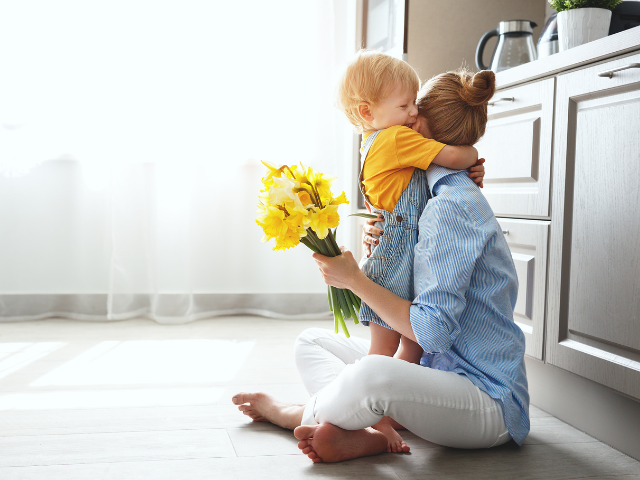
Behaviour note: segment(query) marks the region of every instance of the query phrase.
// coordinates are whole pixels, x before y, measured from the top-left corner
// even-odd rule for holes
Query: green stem
[[[329,239],[328,243],[330,243],[336,255],[341,255],[342,253],[339,246],[338,245],[335,236],[331,234],[331,231],[327,236]]]
[[[359,324],[358,315],[360,307],[359,303],[358,298],[354,293],[349,290],[344,290],[347,296],[347,300],[352,310],[353,319],[355,324]]]
[[[334,307],[333,307],[331,291],[331,286],[328,285],[327,288],[328,300],[330,311],[332,312],[334,311]]]
[[[354,320],[354,324],[358,324],[358,317],[353,305],[352,300],[349,295],[349,290],[343,290],[346,300],[346,302],[350,311],[350,317]]]
[[[313,230],[309,228],[307,231],[307,235],[313,244],[318,250],[322,255],[328,256],[332,257],[333,256],[327,249],[325,243],[321,241]]]
[[[332,291],[335,292],[334,299],[337,299],[337,302],[340,308],[335,308],[334,315],[341,327],[346,337],[349,338],[350,336],[344,320],[344,315],[349,311],[348,306],[345,301],[341,290],[336,288],[332,287]],[[335,313],[338,312],[338,315]],[[335,306],[335,300],[334,303]]]
[[[300,241],[311,250],[316,253],[320,253],[320,252],[317,248],[310,240],[305,237],[302,237]]]
[[[334,325],[335,333],[338,334],[338,327],[339,323],[344,323],[341,312],[340,307],[337,296],[337,291],[334,287],[330,287],[332,298],[332,302],[334,306]]]
[[[311,186],[314,192],[317,199],[317,205],[318,205],[320,209],[324,208],[321,202],[319,193],[317,190],[317,189],[313,183],[311,183]]]
[[[335,255],[329,245],[323,239],[319,239],[316,233],[312,229],[308,229],[308,236],[312,239],[314,243],[320,251],[320,253],[326,256],[330,257],[334,257]]]
[[[344,333],[346,338],[350,338],[350,335],[347,328],[343,318],[341,317],[339,317],[340,324]]]
[[[342,289],[337,289],[337,296],[344,318],[350,318],[351,316],[351,311],[349,308],[347,300],[345,298],[344,293]]]

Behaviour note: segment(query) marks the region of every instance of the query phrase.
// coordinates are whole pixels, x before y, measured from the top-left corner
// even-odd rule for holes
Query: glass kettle
[[[476,51],[476,64],[479,70],[485,70],[490,69],[496,73],[537,59],[536,50],[533,41],[532,33],[537,24],[531,21],[525,20],[510,20],[500,22],[497,29],[486,32],[479,41]],[[494,36],[498,36],[498,41],[494,50],[489,68],[484,64],[482,60],[484,49],[488,40]]]

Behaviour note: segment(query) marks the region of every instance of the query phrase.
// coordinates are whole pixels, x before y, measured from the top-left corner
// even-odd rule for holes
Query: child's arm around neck
[[[478,160],[478,152],[476,148],[472,146],[457,146],[446,145],[436,156],[433,160],[435,164],[452,169],[460,170],[469,168],[476,164]]]

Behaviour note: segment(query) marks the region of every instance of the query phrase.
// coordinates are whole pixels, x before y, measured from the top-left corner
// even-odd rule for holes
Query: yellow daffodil
[[[264,186],[267,187],[271,186],[273,183],[273,177],[277,178],[281,176],[283,167],[277,167],[269,162],[261,161],[266,166],[268,170],[265,176],[261,180]]]
[[[338,213],[337,214],[338,205],[330,205],[315,212],[311,212],[311,219],[310,226],[320,239],[324,239],[328,234],[330,228],[338,227],[340,217]]]
[[[312,167],[305,167],[301,163],[301,169],[299,170],[296,168],[295,172],[296,180],[302,184],[306,184],[307,186],[311,187],[311,182],[310,177],[313,173]]]
[[[310,175],[310,179],[312,184],[320,196],[320,197],[324,199],[328,199],[332,198],[331,191],[331,186],[337,177],[330,177],[322,173],[318,172],[314,172]]]
[[[329,202],[330,206],[331,205],[349,204],[349,202],[344,191],[336,198],[332,198]]]
[[[269,192],[267,191],[260,191],[259,195],[258,196],[258,202],[257,204],[258,208],[257,213],[261,214],[259,215],[264,215],[268,206],[271,205],[270,201]]]
[[[304,227],[308,226],[311,220],[309,215],[309,211],[305,208],[299,207],[295,207],[288,210],[289,215],[285,219],[285,223],[291,228]],[[305,236],[307,231],[305,231],[301,236]]]
[[[270,194],[271,200],[273,204],[280,204],[288,200],[293,200],[295,194],[293,190],[296,186],[296,183],[289,179],[285,177],[281,177],[277,178],[273,177],[273,184],[270,190]]]
[[[256,223],[261,226],[265,235],[261,241],[266,242],[273,238],[277,238],[285,233],[289,226],[284,222],[285,216],[285,212],[274,206],[267,206],[264,210],[264,214],[259,216],[256,220]]]
[[[338,205],[349,203],[344,191],[337,198],[332,195],[331,186],[335,179],[303,165],[290,167],[286,165],[278,167],[268,162],[262,162],[267,168],[266,175],[261,179],[264,186],[259,195],[256,223],[262,228],[264,233],[263,242],[275,239],[273,250],[286,250],[302,243],[314,252],[319,252],[330,256],[339,255],[340,248],[331,229],[339,225]],[[360,299],[349,290],[328,287],[329,308],[333,311],[335,333],[341,325],[345,336],[350,337],[344,319],[353,318],[355,324],[361,304]]]
[[[302,227],[296,228],[289,228],[282,234],[276,238],[276,243],[272,250],[285,250],[297,246],[300,242],[300,238],[306,234],[306,230]]]
[[[309,193],[305,190],[300,190],[302,191],[297,192],[297,194],[301,204],[305,207],[309,206],[310,205],[314,205],[314,203]]]

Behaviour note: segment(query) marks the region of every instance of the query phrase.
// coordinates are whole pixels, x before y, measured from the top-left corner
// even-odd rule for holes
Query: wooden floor
[[[532,406],[532,431],[521,448],[509,444],[495,449],[466,451],[440,447],[406,433],[405,438],[412,449],[412,454],[387,454],[336,464],[313,464],[298,451],[293,433],[265,423],[251,424],[230,402],[231,395],[239,391],[266,391],[285,401],[303,402],[309,397],[301,384],[292,357],[293,339],[305,328],[315,326],[331,327],[331,321],[283,321],[252,317],[230,317],[165,327],[148,320],[100,323],[51,320],[0,325],[0,479],[215,479],[415,479],[574,479],[579,478],[640,479],[640,463],[620,453]],[[367,328],[352,325],[352,334],[367,337]]]

